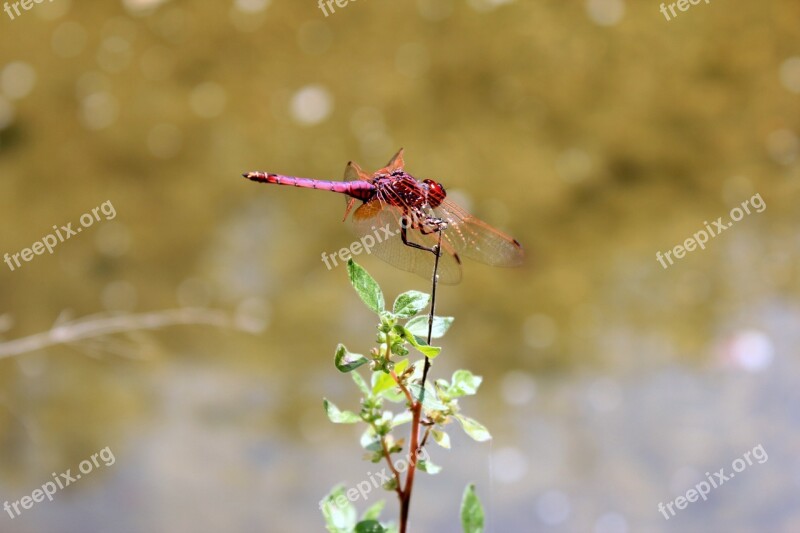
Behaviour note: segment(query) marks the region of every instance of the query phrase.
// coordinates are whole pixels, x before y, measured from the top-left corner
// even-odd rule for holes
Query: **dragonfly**
[[[345,195],[347,203],[343,221],[352,210],[351,220],[365,250],[397,268],[430,278],[437,254],[439,257],[438,273],[440,283],[458,284],[462,277],[462,256],[491,266],[510,267],[522,265],[524,255],[522,247],[518,241],[470,214],[447,198],[445,188],[439,183],[430,179],[419,180],[406,172],[402,148],[386,165],[370,175],[352,161],[347,164],[343,181],[318,180],[256,171],[242,174],[245,178],[257,182],[329,191]],[[358,200],[362,203],[352,212]]]

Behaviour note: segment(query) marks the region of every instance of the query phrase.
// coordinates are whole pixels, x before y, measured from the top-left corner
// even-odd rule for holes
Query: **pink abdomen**
[[[336,181],[320,180],[287,176],[262,172],[250,172],[243,175],[244,177],[253,181],[264,183],[269,183],[281,185],[287,185],[304,188],[317,189],[340,193],[365,201],[371,197],[375,190],[375,186],[371,183],[367,181]]]

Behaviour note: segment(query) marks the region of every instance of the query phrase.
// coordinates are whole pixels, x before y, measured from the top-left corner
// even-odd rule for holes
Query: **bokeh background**
[[[116,459],[14,519],[0,511],[2,532],[288,532],[324,530],[316,502],[337,482],[353,486],[375,467],[362,459],[356,429],[329,424],[320,405],[324,395],[343,408],[357,409],[357,390],[331,363],[337,342],[363,352],[373,343],[373,319],[350,288],[344,269],[327,270],[319,256],[349,245],[354,235],[341,219],[345,202],[329,193],[253,184],[239,175],[251,169],[338,180],[348,159],[378,169],[402,145],[411,174],[440,180],[459,203],[524,243],[528,264],[513,271],[466,263],[463,283],[440,290],[439,312],[457,317],[432,371],[438,378],[464,366],[484,376],[484,386],[463,408],[493,431],[492,444],[475,443],[453,428],[454,450],[430,449],[443,473],[418,478],[412,506],[412,531],[455,531],[462,487],[476,481],[493,532],[800,532],[799,292],[800,6],[795,0],[703,2],[667,22],[655,1],[356,0],[326,17],[312,0],[230,0],[203,3],[176,0],[52,1],[34,5],[13,20],[0,11],[0,253],[16,253],[107,200],[117,212],[14,271],[0,266],[0,500],[17,500],[107,446]],[[665,270],[654,258],[758,193],[767,205]],[[760,444],[769,456],[667,521],[657,509]],[[391,296],[408,289],[428,290],[426,281],[364,255],[359,259]],[[55,345],[51,328],[89,332],[74,342]],[[373,493],[359,508],[387,497],[386,519],[396,516],[395,495]],[[6,343],[43,332],[30,346]]]

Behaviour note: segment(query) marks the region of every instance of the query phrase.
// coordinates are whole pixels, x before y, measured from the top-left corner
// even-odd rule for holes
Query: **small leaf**
[[[426,412],[431,411],[441,411],[443,412],[448,410],[448,406],[440,401],[437,396],[435,391],[428,381],[425,388],[425,394],[423,400],[423,407]],[[421,395],[421,388],[419,384],[410,384],[409,389],[414,398],[419,399]]]
[[[351,372],[369,361],[365,356],[349,352],[343,344],[338,344],[335,354],[335,365],[338,370],[343,373]]]
[[[394,388],[392,389],[385,390],[379,395],[383,398],[393,403],[399,403],[408,401],[406,397],[399,388]]]
[[[386,529],[376,520],[365,520],[358,523],[354,529],[354,533],[385,533]]]
[[[385,303],[383,294],[377,282],[359,265],[350,259],[347,264],[351,283],[362,300],[371,310],[378,314],[385,310]]]
[[[409,352],[405,347],[405,340],[401,338],[392,343],[391,349],[391,353],[399,357],[403,357],[407,356]]]
[[[473,375],[469,370],[458,370],[453,373],[452,380],[452,385],[447,389],[447,393],[450,397],[455,398],[467,395],[475,395],[482,381],[482,377]]]
[[[324,408],[329,419],[334,423],[339,423],[350,424],[359,422],[362,419],[356,413],[349,411],[341,411],[335,404],[324,398]]]
[[[475,420],[462,415],[455,415],[461,424],[466,434],[478,442],[483,442],[491,439],[492,437],[487,428]]]
[[[439,466],[427,460],[420,459],[417,464],[420,470],[432,475],[439,473],[443,469]]]
[[[462,499],[461,508],[461,520],[463,533],[482,533],[484,529],[484,511],[480,501],[475,492],[475,488],[474,484],[469,484],[465,489]]]
[[[394,328],[400,335],[422,354],[431,359],[436,357],[441,352],[441,348],[430,346],[422,339],[414,335],[404,327],[399,325]]]
[[[400,402],[405,400],[405,397],[400,390],[391,374],[383,372],[374,372],[372,375],[372,394],[381,396],[392,402]],[[409,365],[409,361],[405,359],[396,364],[394,368],[396,375],[401,375]]]
[[[405,411],[395,416],[391,423],[391,427],[393,428],[403,424],[411,422],[413,419],[413,414],[409,411]]]
[[[406,359],[397,363],[394,368],[396,375],[401,376],[406,369],[409,365],[409,361],[410,360]]]
[[[413,371],[409,379],[409,382],[418,382],[421,380],[424,369],[424,363],[421,361],[419,361],[414,363],[413,367]]]
[[[363,394],[365,398],[371,397],[371,392],[369,388],[361,375],[357,372],[352,372],[350,375],[360,390]]]
[[[374,430],[370,425],[365,431],[362,435],[360,439],[360,445],[365,449],[369,451],[376,452],[382,452],[383,448],[381,444],[380,438],[376,435]]]
[[[449,435],[445,432],[440,430],[432,430],[431,434],[437,444],[444,448],[449,449],[451,448]]]
[[[382,486],[383,489],[390,492],[396,490],[398,486],[398,482],[396,477],[391,477],[391,479],[390,480],[383,483]]]
[[[429,346],[424,340],[420,338],[416,338],[416,342],[409,341],[418,351],[427,357],[431,359],[435,358],[441,351],[441,347]]]
[[[404,326],[414,335],[427,339],[429,316],[417,316],[408,321]],[[455,319],[452,317],[442,317],[434,316],[432,328],[432,338],[441,338],[447,331]]]
[[[331,533],[350,533],[353,529],[356,523],[357,518],[356,509],[346,497],[344,488],[341,484],[332,489],[330,493],[325,497],[321,503],[321,509],[326,525],[326,529]]]
[[[386,500],[380,500],[371,506],[366,510],[362,516],[361,520],[377,520],[386,504]]]
[[[373,373],[372,382],[372,392],[375,396],[381,394],[385,391],[390,390],[397,385],[390,373],[377,371]]]
[[[393,305],[393,312],[397,318],[406,319],[414,316],[428,305],[431,299],[430,295],[418,291],[412,290],[400,294],[396,299]]]

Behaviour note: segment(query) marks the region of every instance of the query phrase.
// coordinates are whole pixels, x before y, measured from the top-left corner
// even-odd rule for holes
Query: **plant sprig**
[[[360,482],[358,491],[337,486],[320,503],[328,531],[335,533],[405,533],[416,468],[433,475],[442,470],[432,462],[424,449],[430,438],[442,448],[450,449],[450,437],[445,428],[456,419],[467,435],[480,442],[491,439],[491,435],[481,423],[460,413],[458,398],[476,394],[483,378],[465,370],[455,370],[450,380],[438,379],[432,384],[425,380],[430,361],[441,353],[440,347],[430,345],[429,339],[441,338],[453,324],[453,317],[419,316],[432,302],[431,295],[418,291],[405,291],[395,299],[391,311],[386,309],[384,296],[377,282],[360,266],[351,259],[347,265],[350,281],[361,299],[379,318],[375,346],[365,355],[350,352],[342,343],[336,347],[333,363],[340,372],[349,373],[362,396],[360,412],[341,410],[326,398],[322,403],[331,422],[339,424],[365,423],[367,427],[360,438],[368,460],[374,463],[385,461],[391,473],[382,484],[383,489],[396,492],[400,503],[400,527],[379,522],[379,516],[385,502],[376,503],[358,519],[352,502],[356,494],[366,497]],[[461,520],[463,532],[480,533],[483,529],[483,510],[472,485],[468,485],[462,500]],[[410,422],[409,441],[395,436],[395,430]],[[388,404],[404,404],[405,410],[397,414],[384,406]],[[372,373],[368,382],[356,370],[366,365]],[[410,362],[410,348],[422,355],[423,359]]]

